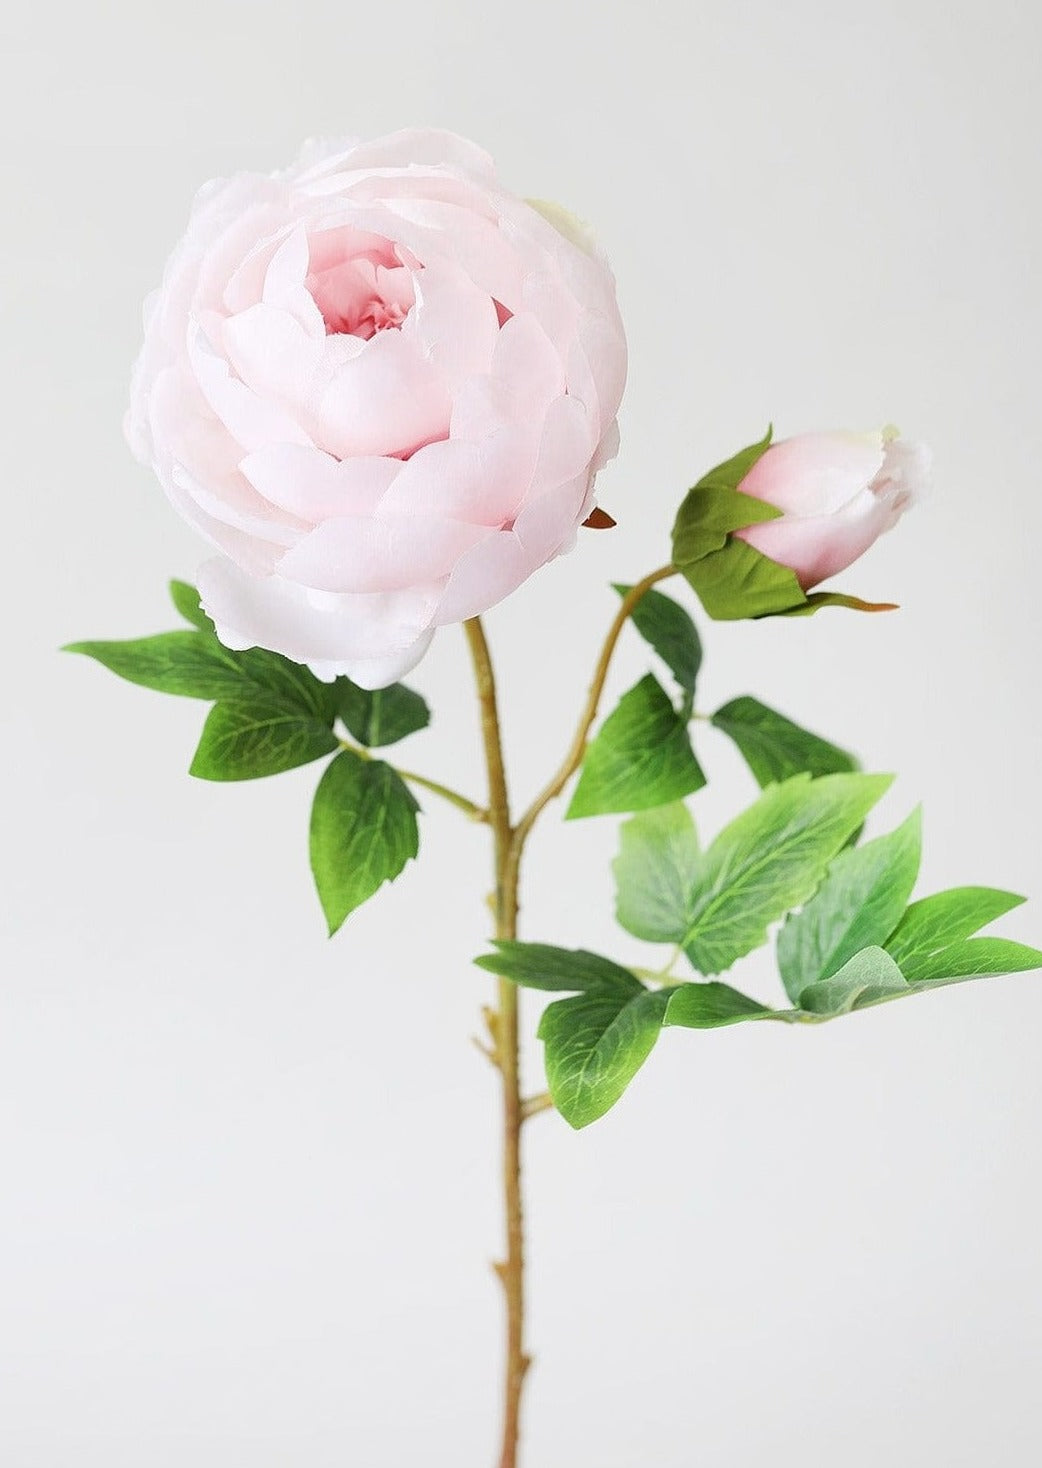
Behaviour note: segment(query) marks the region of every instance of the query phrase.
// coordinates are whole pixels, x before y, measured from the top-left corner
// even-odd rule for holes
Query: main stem
[[[497,1010],[489,1018],[494,1060],[500,1074],[502,1098],[502,1174],[506,1229],[506,1251],[496,1270],[503,1287],[506,1309],[506,1351],[504,1404],[499,1468],[517,1468],[521,1397],[529,1359],[524,1350],[524,1230],[521,1179],[521,1132],[524,1114],[520,1090],[517,987],[504,979],[498,980]],[[502,939],[515,939],[517,931],[519,865],[511,860],[513,840],[493,670],[488,645],[478,617],[464,624],[476,676],[489,787],[489,822],[493,831],[496,887],[494,895],[495,937]]]
[[[601,650],[575,735],[559,769],[514,826],[511,819],[492,661],[481,621],[476,617],[464,623],[476,679],[489,788],[488,821],[493,831],[496,885],[494,895],[495,937],[510,940],[516,938],[520,865],[525,842],[541,812],[561,792],[582,761],[601,698],[613,652],[626,621],[649,589],[677,572],[671,564],[658,569],[630,588],[621,602]],[[496,1011],[488,1015],[492,1058],[500,1073],[502,1093],[502,1170],[506,1225],[506,1255],[496,1266],[506,1303],[506,1378],[499,1468],[517,1468],[521,1396],[530,1359],[524,1348],[524,1223],[521,1182],[521,1131],[525,1120],[545,1107],[542,1096],[523,1103],[520,1090],[518,987],[500,978]]]

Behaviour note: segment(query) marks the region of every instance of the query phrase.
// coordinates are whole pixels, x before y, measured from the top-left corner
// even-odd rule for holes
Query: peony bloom
[[[932,455],[924,445],[881,432],[861,435],[842,433],[808,434],[780,441],[767,449],[737,486],[738,490],[772,505],[783,512],[781,516],[734,532],[737,536],[774,561],[794,571],[804,591],[845,569],[871,546],[928,487]]]
[[[576,528],[592,512],[594,475],[617,451],[616,415],[625,379],[626,349],[610,268],[580,225],[562,210],[525,202],[500,188],[490,159],[474,145],[449,133],[410,130],[369,143],[312,146],[292,169],[272,176],[242,175],[203,188],[159,289],[146,304],[145,341],[135,370],[126,433],[137,456],[151,464],[176,508],[221,551],[198,572],[202,600],[226,646],[275,649],[329,679],[343,672],[371,689],[391,683],[420,661],[437,627],[484,612],[575,541]]]

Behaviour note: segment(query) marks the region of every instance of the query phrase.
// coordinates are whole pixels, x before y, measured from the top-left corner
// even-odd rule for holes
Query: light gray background
[[[119,429],[140,311],[200,181],[224,171],[282,166],[309,132],[372,134],[411,122],[445,124],[483,141],[517,190],[561,200],[595,223],[614,261],[632,352],[621,456],[602,482],[619,531],[593,536],[488,618],[502,673],[513,787],[527,795],[559,756],[613,598],[604,585],[662,562],[673,508],[693,475],[762,431],[895,422],[936,447],[937,492],[843,582],[905,604],[898,616],[710,628],[702,705],[751,690],[901,776],[874,829],[926,802],[924,889],[974,880],[1034,893],[1003,931],[1042,939],[1038,658],[1039,495],[1039,23],[1024,1],[633,5],[633,0],[281,5],[24,5],[5,35],[4,457],[4,964],[0,1002],[0,1459],[9,1468],[465,1468],[490,1462],[499,1371],[499,1300],[485,1262],[499,1242],[493,1078],[467,1040],[488,985],[468,960],[483,947],[484,835],[429,799],[422,861],[327,944],[305,862],[311,769],[252,786],[206,786],[184,774],[203,709],[136,689],[53,650],[69,638],[135,635],[173,625],[164,580],[191,575],[203,551],[124,448]],[[526,1463],[533,1468],[1032,1465],[1042,1450],[1037,1388],[1042,1328],[1042,978],[984,982],[805,1033],[748,1027],[709,1035],[673,1032],[612,1116],[579,1136],[548,1115],[528,1133],[532,1299]],[[642,956],[610,922],[611,819],[541,829],[527,872],[527,935]],[[408,760],[480,794],[476,725],[458,633],[444,633],[416,677],[438,714]],[[696,807],[707,834],[754,791],[729,747],[707,734],[700,749],[713,782]],[[618,692],[646,666],[631,639],[612,687]],[[770,960],[761,955],[741,978],[771,993]]]

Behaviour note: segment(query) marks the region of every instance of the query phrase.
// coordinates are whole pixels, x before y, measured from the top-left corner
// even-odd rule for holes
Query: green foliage
[[[331,753],[339,743],[327,722],[294,709],[282,700],[257,697],[248,701],[218,701],[209,713],[189,772],[196,777],[216,781],[231,781],[258,778],[284,772]]]
[[[475,959],[477,965],[495,974],[527,987],[550,992],[585,992],[602,988],[639,990],[640,986],[630,971],[588,950],[570,950],[538,943],[499,940],[494,943],[496,953]]]
[[[967,939],[950,945],[931,955],[905,961],[903,968],[909,982],[918,984],[951,981],[974,977],[996,976],[1042,968],[1042,952],[1015,941],[996,937],[980,937]]]
[[[688,613],[670,597],[652,589],[645,593],[630,614],[637,631],[669,667],[683,695],[680,714],[685,721],[691,716],[697,679],[702,660],[702,647],[696,627]],[[624,597],[631,589],[629,585],[616,584],[614,589]]]
[[[832,1018],[879,1000],[909,992],[909,985],[898,967],[882,947],[870,946],[854,954],[832,975],[807,985],[799,995],[799,1008],[805,1012],[823,1018]]]
[[[175,608],[186,621],[198,629],[213,631],[214,624],[202,607],[197,589],[188,583],[175,579],[169,582],[169,592]]]
[[[418,851],[417,802],[398,774],[389,765],[345,750],[328,765],[317,788],[312,809],[310,831],[310,864],[331,937],[350,914],[388,881],[394,880]]]
[[[991,888],[967,886],[944,891],[919,900],[911,904],[885,943],[887,950],[903,970],[911,972],[937,952],[974,935],[982,928],[1024,902],[1023,896]]]
[[[726,984],[716,981],[700,983],[684,983],[667,991],[669,996],[663,1025],[697,1029],[717,1028],[748,1020],[778,1017],[777,1012]]]
[[[720,707],[710,721],[731,738],[741,753],[761,788],[804,772],[815,776],[855,771],[857,763],[853,756],[817,735],[806,730],[747,694],[734,699]]]
[[[624,695],[587,750],[580,778],[567,812],[567,819],[610,813],[643,810],[674,801],[702,787],[706,780],[693,752],[685,721],[680,718],[658,681],[649,674]]]
[[[679,802],[633,816],[620,830],[620,851],[613,864],[616,887],[616,917],[621,926],[638,938],[653,942],[682,943],[693,915],[690,899],[698,877],[700,850],[695,825],[685,804]]]
[[[430,721],[429,707],[421,695],[401,684],[374,691],[363,690],[345,677],[337,678],[335,687],[337,712],[348,731],[365,747],[388,746],[427,726]]]
[[[896,831],[858,847],[841,852],[831,864],[824,881],[800,912],[789,917],[779,936],[777,950],[780,974],[788,996],[796,1004],[808,985],[829,978],[864,949],[875,949],[885,943],[899,922],[918,875],[921,845],[921,821],[918,809]]]
[[[721,972],[765,940],[767,926],[810,897],[824,875],[827,866],[889,786],[891,776],[837,773],[814,780],[803,774],[767,789],[758,800],[718,835],[699,862],[697,880],[690,896],[690,917],[682,944],[695,969],[710,975]]]
[[[244,676],[235,655],[223,647],[214,636],[200,631],[184,630],[124,641],[72,643],[64,649],[91,657],[125,680],[153,690],[176,695],[211,700],[243,693]]]
[[[764,438],[710,471],[686,495],[673,528],[673,562],[698,595],[707,613],[716,620],[731,620],[773,615],[808,615],[826,606],[841,606],[862,611],[890,610],[890,604],[874,604],[836,592],[804,593],[795,574],[734,536],[732,532],[779,517],[780,510],[742,492],[737,487],[771,444],[771,429]]]
[[[615,1104],[650,1053],[659,1035],[668,999],[667,991],[648,991],[634,981],[637,987],[599,988],[550,1004],[543,1013],[537,1034],[545,1046],[544,1056],[548,1087],[555,1106],[568,1123],[578,1130],[602,1116]]]

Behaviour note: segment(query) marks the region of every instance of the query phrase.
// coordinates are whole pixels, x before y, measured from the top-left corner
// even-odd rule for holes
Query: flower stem
[[[512,940],[517,936],[520,870],[524,844],[540,813],[562,790],[583,759],[617,641],[631,613],[650,587],[676,573],[673,565],[662,567],[635,584],[622,600],[602,648],[575,735],[556,774],[514,827],[511,822],[493,665],[480,617],[463,622],[475,673],[489,790],[488,810],[483,812],[457,796],[455,802],[492,826],[496,889],[492,900],[496,938]],[[506,1229],[506,1256],[494,1266],[504,1291],[506,1310],[506,1372],[501,1445],[498,1468],[518,1468],[520,1406],[525,1376],[531,1361],[524,1344],[525,1275],[521,1153],[521,1131],[525,1121],[553,1104],[548,1094],[522,1100],[520,1087],[518,987],[503,978],[498,979],[497,1008],[484,1014],[492,1046],[482,1048],[500,1072],[502,1095],[502,1175]]]
[[[493,1044],[492,1057],[500,1073],[502,1093],[502,1175],[506,1228],[506,1256],[494,1267],[503,1287],[506,1310],[506,1374],[499,1468],[517,1468],[521,1394],[530,1359],[524,1350],[524,1230],[521,1179],[521,1130],[525,1116],[520,1092],[517,987],[505,979],[498,980],[497,1009],[487,1017]],[[508,862],[513,841],[493,669],[488,644],[479,618],[464,623],[476,677],[489,786],[488,818],[493,832],[496,885],[494,903],[496,937],[508,940],[517,936],[519,865]]]
[[[534,824],[545,807],[562,792],[570,777],[580,767],[586,750],[590,731],[595,720],[611,660],[621,632],[634,609],[648,591],[657,583],[677,573],[675,566],[669,565],[658,569],[634,584],[622,599],[602,647],[575,734],[559,769],[519,820],[513,831],[505,879],[516,887],[524,844]]]
[[[486,823],[491,819],[488,811],[457,791],[418,773],[391,766],[402,779],[434,793],[463,811],[473,820]],[[367,760],[374,758],[372,751],[343,739],[338,739],[339,747]]]

